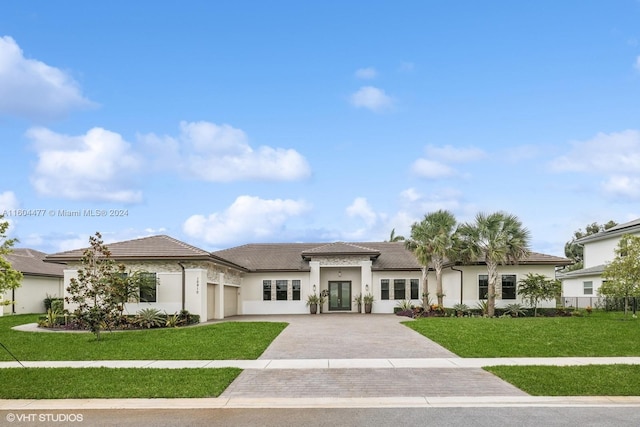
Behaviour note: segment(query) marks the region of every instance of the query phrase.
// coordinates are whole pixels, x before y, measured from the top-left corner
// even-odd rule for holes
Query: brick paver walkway
[[[401,368],[395,369],[356,368],[352,369],[245,369],[220,397],[373,397],[426,396],[526,396],[524,392],[481,369],[439,369]],[[410,319],[390,315],[324,314],[313,316],[309,315],[289,316],[249,316],[236,318],[232,320],[250,320],[287,321],[289,325],[264,352],[260,359],[315,359],[454,358],[458,356],[400,323]]]

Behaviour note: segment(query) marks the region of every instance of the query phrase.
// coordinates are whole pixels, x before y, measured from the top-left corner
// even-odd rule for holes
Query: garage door
[[[229,286],[224,286],[224,317],[234,316],[238,314],[237,305],[237,292],[238,288]]]

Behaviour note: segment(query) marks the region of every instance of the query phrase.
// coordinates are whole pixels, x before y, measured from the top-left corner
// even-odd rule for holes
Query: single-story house
[[[583,246],[583,269],[560,274],[559,277],[562,282],[563,296],[565,305],[578,307],[595,306],[601,301],[598,291],[603,282],[602,275],[607,264],[615,259],[615,251],[623,234],[640,235],[640,218],[635,220],[615,226],[604,231],[581,238],[575,242]]]
[[[44,299],[48,297],[62,298],[64,294],[64,265],[43,261],[47,254],[32,249],[22,248],[15,248],[6,257],[13,269],[23,273],[23,278],[20,287],[6,292],[2,296],[2,301],[11,301],[11,304],[1,306],[0,315],[9,314],[41,313],[45,311]]]
[[[213,252],[208,252],[165,235],[158,235],[108,245],[113,258],[132,271],[145,271],[156,277],[156,290],[141,295],[140,302],[126,304],[127,312],[134,313],[143,307],[152,306],[171,313],[184,309],[200,316],[202,321],[238,315],[271,314],[300,314],[309,313],[306,303],[308,295],[326,293],[327,297],[322,307],[323,312],[358,312],[355,296],[371,294],[375,297],[373,313],[391,313],[399,301],[410,300],[418,304],[423,293],[422,268],[413,253],[406,249],[404,242],[316,243],[293,243],[249,244]],[[443,275],[445,305],[451,306],[462,301],[468,305],[476,304],[486,292],[486,268],[481,261],[467,265],[450,265]],[[521,301],[515,289],[516,283],[527,273],[532,272],[554,277],[556,266],[569,264],[569,259],[536,253],[532,253],[528,258],[515,265],[500,266],[501,296],[498,306]],[[48,255],[47,261],[67,263],[64,273],[65,288],[77,272],[84,249]],[[435,297],[435,274],[428,271],[428,292]]]

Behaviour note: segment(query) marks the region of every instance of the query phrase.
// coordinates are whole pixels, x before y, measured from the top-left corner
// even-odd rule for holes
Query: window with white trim
[[[593,295],[593,281],[584,281],[583,284],[583,294],[586,295]]]

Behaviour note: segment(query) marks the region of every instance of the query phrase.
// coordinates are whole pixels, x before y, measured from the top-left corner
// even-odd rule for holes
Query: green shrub
[[[504,314],[508,316],[515,317],[519,317],[524,316],[526,315],[526,311],[524,307],[520,304],[518,303],[511,303],[513,304],[508,304],[504,309]]]
[[[136,318],[136,322],[140,327],[145,328],[155,328],[160,327],[165,325],[166,321],[165,315],[155,308],[145,308],[138,311]]]

